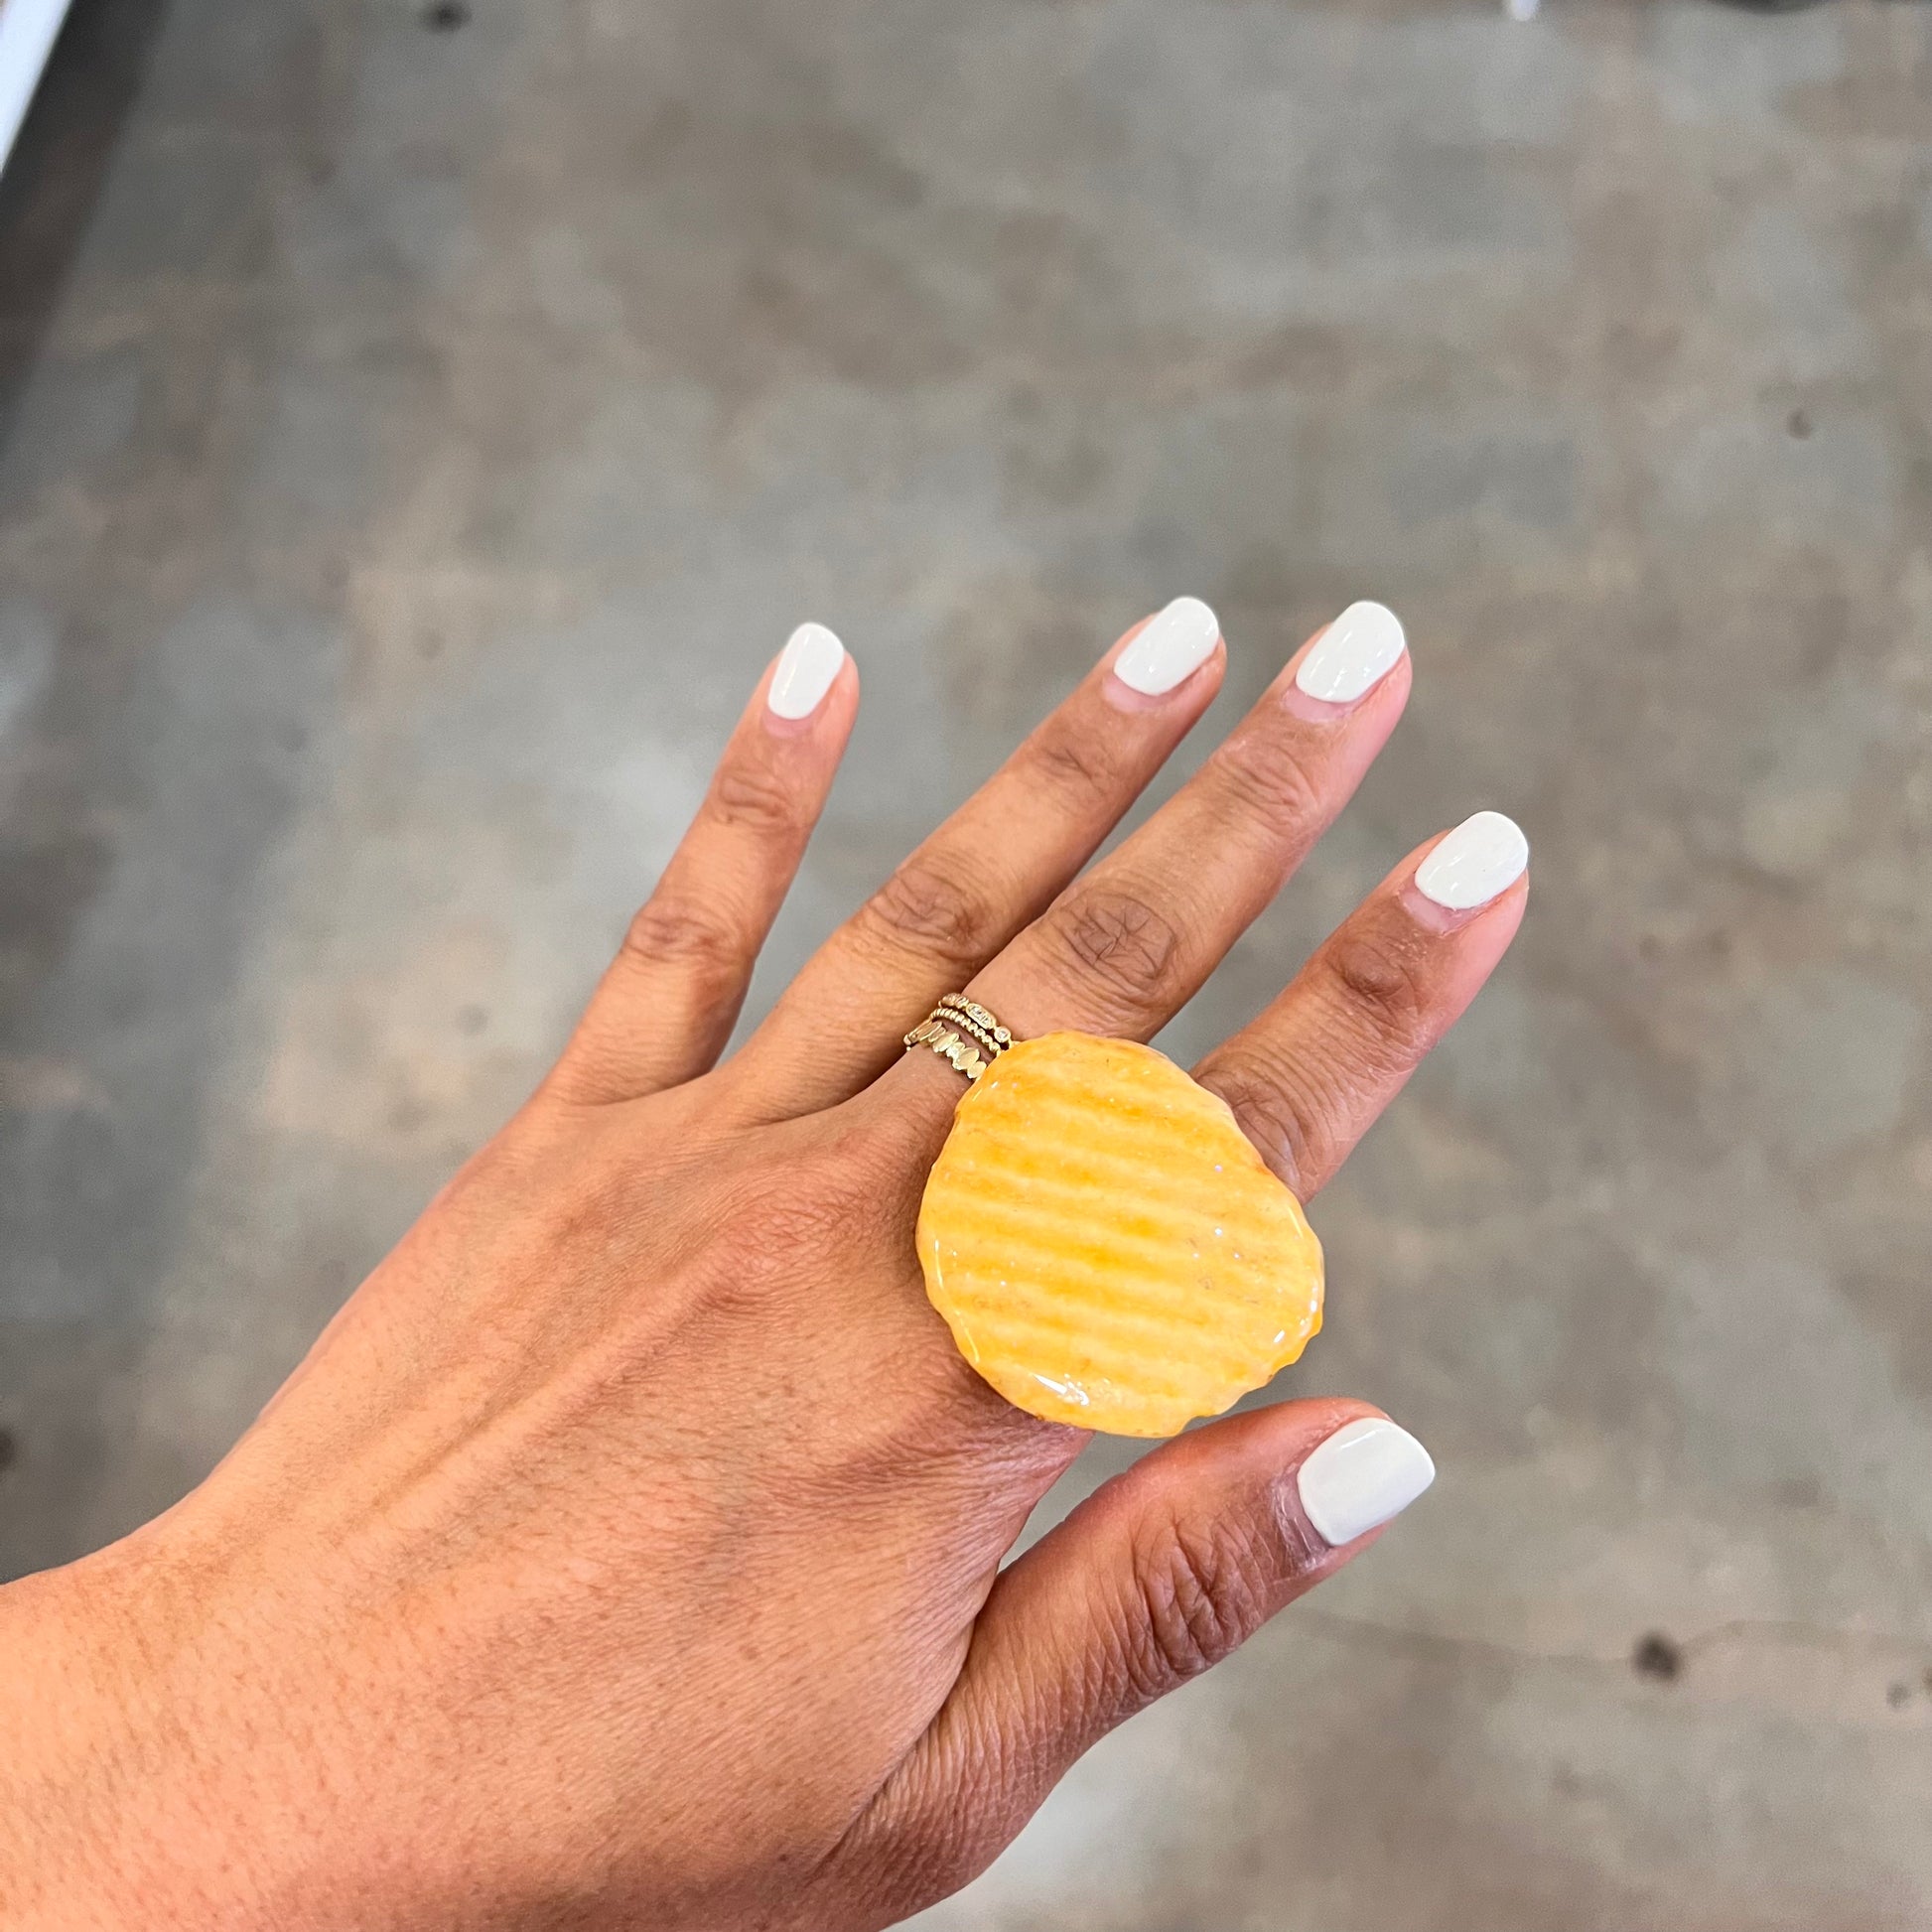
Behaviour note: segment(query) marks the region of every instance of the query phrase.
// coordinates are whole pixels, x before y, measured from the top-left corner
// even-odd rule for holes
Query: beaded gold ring
[[[907,1051],[924,1046],[943,1058],[971,1082],[976,1082],[989,1066],[1013,1044],[1013,1035],[986,1008],[957,993],[945,995],[924,1020],[902,1037]]]

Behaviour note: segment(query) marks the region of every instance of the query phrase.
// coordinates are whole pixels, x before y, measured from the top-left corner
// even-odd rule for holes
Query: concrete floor
[[[1536,842],[1537,905],[1501,978],[1315,1212],[1332,1257],[1331,1325],[1289,1384],[1376,1398],[1434,1447],[1442,1481],[1369,1561],[1088,1760],[1011,1856],[928,1932],[1499,1932],[1916,1928],[1932,1923],[1932,6],[1852,0],[1793,14],[1556,0],[1530,25],[1460,0],[555,1],[438,27],[401,0],[84,0],[0,197],[0,1575],[60,1561],[162,1506],[209,1464],[446,1172],[524,1092],[667,850],[749,683],[794,620],[826,619],[863,659],[868,705],[840,791],[771,953],[763,994],[1128,621],[1183,589],[1215,603],[1235,654],[1225,723],[1311,624],[1363,594],[1407,617],[1419,677],[1411,718],[1340,831],[1173,1032],[1191,1049],[1248,1014],[1396,854],[1478,804],[1515,812]]]

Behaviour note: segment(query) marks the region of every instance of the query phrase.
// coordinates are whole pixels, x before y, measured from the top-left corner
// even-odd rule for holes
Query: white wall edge
[[[67,12],[69,0],[0,0],[0,169],[4,169],[16,136]]]

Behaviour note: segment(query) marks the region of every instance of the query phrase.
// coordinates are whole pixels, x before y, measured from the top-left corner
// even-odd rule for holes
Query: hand
[[[231,1928],[858,1927],[886,1925],[965,1882],[1009,1842],[1067,1767],[1106,1730],[1217,1659],[1373,1540],[1297,1478],[1316,1446],[1372,1410],[1340,1400],[1293,1401],[1205,1426],[1156,1449],[1002,1573],[1000,1561],[1085,1439],[1010,1408],[969,1370],[924,1297],[911,1234],[922,1182],[964,1086],[938,1059],[898,1044],[939,994],[964,986],[1024,1036],[1063,1027],[1146,1039],[1189,998],[1337,814],[1399,719],[1411,677],[1398,635],[1358,616],[1304,649],[1190,782],[1111,857],[1080,869],[1215,694],[1226,662],[1210,613],[1186,600],[1123,640],[1000,771],[826,943],[740,1050],[719,1063],[759,948],[825,799],[859,704],[858,675],[827,635],[788,648],[733,735],[703,808],[544,1085],[361,1287],[227,1460],[176,1510],[97,1557],[0,1591],[0,1921],[12,1925]],[[1522,856],[1477,829],[1416,880],[1430,848],[1405,858],[1265,1012],[1195,1068],[1298,1194],[1313,1195],[1493,969],[1523,913]]]

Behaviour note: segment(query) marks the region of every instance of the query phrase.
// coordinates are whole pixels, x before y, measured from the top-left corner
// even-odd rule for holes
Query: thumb
[[[1435,1466],[1420,1442],[1365,1404],[1321,1398],[1279,1405],[1222,1421],[1170,1442],[1106,1484],[1000,1576],[978,1619],[965,1664],[944,1708],[863,1825],[895,1841],[886,1860],[934,1897],[967,1881],[1011,1841],[1073,1762],[1111,1728],[1231,1653],[1279,1610],[1361,1553],[1378,1529],[1430,1486]]]

